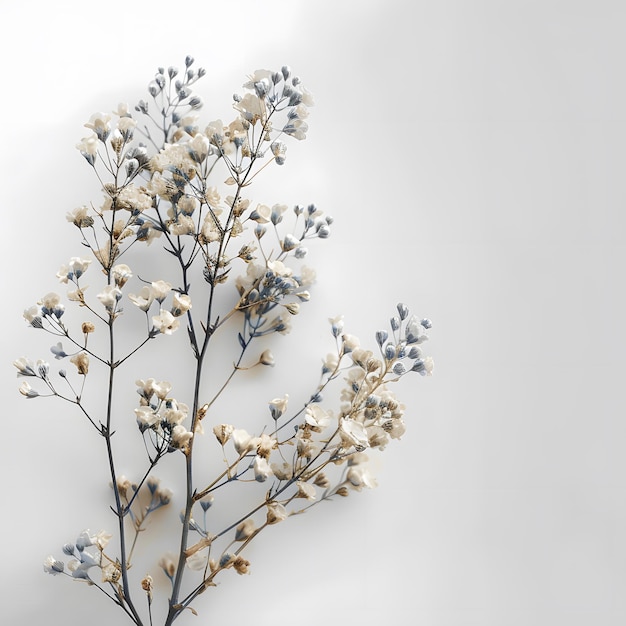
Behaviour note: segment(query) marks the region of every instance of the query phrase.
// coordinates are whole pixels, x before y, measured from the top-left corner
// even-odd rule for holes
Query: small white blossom
[[[276,420],[286,411],[288,403],[289,395],[285,394],[284,398],[275,398],[269,402],[269,406],[272,418]]]
[[[162,280],[159,280],[151,283],[153,297],[160,303],[165,299],[171,290],[172,286],[171,284]]]
[[[111,273],[117,287],[122,288],[126,283],[132,276],[131,270],[129,266],[125,264],[118,264],[112,268]]]
[[[256,455],[254,460],[253,467],[254,468],[255,480],[259,482],[263,482],[272,475],[272,470],[266,458],[264,458],[259,455]]]
[[[361,423],[349,418],[342,418],[340,425],[340,435],[343,441],[350,446],[354,446],[358,449],[366,448],[369,447],[369,438],[366,429]]]
[[[112,285],[107,285],[97,296],[97,297],[110,314],[115,310],[117,303],[122,297],[122,293],[120,289],[116,286]]]
[[[172,441],[178,449],[186,450],[189,442],[193,436],[193,433],[189,431],[183,426],[179,424],[175,426],[172,430]]]
[[[331,418],[318,404],[311,404],[306,408],[305,415],[305,423],[315,430],[322,431],[330,424]]]
[[[170,311],[175,317],[179,317],[183,315],[192,308],[191,299],[189,295],[176,292],[173,297],[172,302],[172,306]]]
[[[143,429],[151,428],[160,422],[160,416],[149,406],[141,406],[134,409],[136,415],[137,423],[143,433]]]
[[[309,483],[301,481],[297,481],[298,494],[295,496],[298,498],[304,498],[310,500],[315,500],[317,492],[316,491],[315,486]]]
[[[27,381],[23,381],[19,389],[20,393],[27,398],[34,398],[40,395],[39,393],[33,389]]]
[[[86,137],[82,138],[79,144],[76,145],[76,147],[86,159],[89,163],[93,164],[97,155],[98,145],[98,136],[94,133]]]
[[[180,323],[179,319],[175,317],[168,311],[161,309],[159,316],[153,316],[152,319],[153,324],[156,330],[163,334],[171,335],[179,327]]]
[[[155,294],[153,289],[148,286],[144,286],[138,295],[132,294],[127,295],[133,304],[134,304],[143,311],[146,312],[148,311],[155,299]]]
[[[360,491],[363,487],[368,488],[375,488],[377,484],[376,480],[371,475],[366,465],[354,465],[349,467],[346,477],[347,480],[355,490]]]
[[[52,575],[56,575],[64,571],[64,563],[56,559],[50,555],[45,560],[43,566],[45,572]]]
[[[83,259],[79,257],[72,257],[68,265],[66,266],[62,266],[56,275],[61,283],[67,284],[68,280],[74,281],[79,279],[86,270],[91,262],[91,259]]]
[[[234,429],[231,434],[232,441],[236,451],[241,454],[248,452],[255,447],[255,441],[253,437],[244,429]]]
[[[88,122],[84,124],[85,127],[94,131],[98,138],[103,142],[111,131],[110,123],[111,115],[104,113],[98,112],[93,114]]]
[[[271,502],[267,503],[267,516],[266,520],[269,525],[275,524],[285,520],[289,515],[283,504],[276,502]]]

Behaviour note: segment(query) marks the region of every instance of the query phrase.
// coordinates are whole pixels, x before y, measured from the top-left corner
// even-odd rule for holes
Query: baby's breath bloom
[[[223,446],[230,438],[235,428],[231,425],[225,424],[220,424],[213,427],[213,431],[219,443]]]
[[[305,415],[305,423],[314,430],[319,432],[325,429],[330,423],[331,419],[327,412],[318,405],[320,404],[311,404],[306,408]]]
[[[85,127],[94,131],[99,140],[103,142],[106,141],[111,129],[110,123],[111,115],[101,112],[93,113],[88,123],[83,124]]]
[[[176,561],[175,557],[169,554],[165,554],[159,561],[158,564],[169,579],[173,579],[174,575],[176,572]]]
[[[259,121],[265,121],[267,114],[266,108],[264,100],[260,98],[256,95],[251,93],[247,93],[237,102],[233,105],[235,109],[239,111],[244,119],[254,125]]]
[[[29,360],[24,357],[22,357],[12,362],[13,364],[18,370],[17,376],[36,376],[34,364]]]
[[[155,298],[155,294],[153,289],[149,286],[144,286],[138,295],[132,294],[127,295],[133,304],[134,304],[143,311],[147,312],[151,306]]]
[[[272,475],[272,471],[271,467],[266,458],[264,458],[257,454],[254,459],[253,466],[255,476],[255,480],[259,482],[263,482]]]
[[[94,221],[92,217],[88,215],[89,208],[85,206],[82,206],[66,214],[67,221],[71,222],[75,225],[80,228],[87,228],[93,225]]]
[[[298,492],[296,496],[298,498],[303,498],[313,500],[316,498],[316,491],[315,486],[311,484],[303,481],[297,481]]]
[[[89,368],[89,358],[86,352],[81,352],[70,358],[70,362],[72,362],[77,368],[79,375],[87,375]]]
[[[23,381],[19,388],[20,393],[27,398],[34,398],[39,396],[39,393],[33,389],[27,381]]]
[[[272,502],[268,502],[266,506],[267,510],[266,520],[269,525],[275,524],[285,520],[289,515],[283,504],[273,501]]]
[[[128,185],[120,191],[116,199],[116,204],[117,208],[133,211],[143,212],[148,210],[152,207],[153,201],[152,197],[145,188],[132,185]]]
[[[63,572],[65,567],[63,562],[56,559],[50,555],[45,560],[43,566],[45,572],[52,575],[56,575]]]
[[[113,285],[106,285],[103,289],[97,296],[97,297],[109,313],[113,313],[115,311],[117,303],[121,298],[122,294],[121,290],[117,286]]]
[[[263,351],[259,358],[259,362],[260,364],[273,367],[275,364],[275,360],[273,355],[271,351],[268,349]]]
[[[144,431],[155,426],[160,421],[160,417],[158,413],[156,413],[152,407],[143,405],[134,409],[137,421],[140,431]]]
[[[178,424],[172,430],[172,441],[175,446],[176,447],[186,452],[189,443],[193,436],[193,433],[189,431],[182,425]]]
[[[132,276],[131,270],[129,266],[125,264],[116,264],[111,270],[111,275],[114,280],[117,287],[122,288],[126,283]]]
[[[346,478],[349,483],[355,490],[360,491],[363,487],[372,489],[377,486],[377,482],[371,475],[366,465],[353,465],[348,468]]]
[[[24,310],[23,315],[24,319],[32,325],[32,326],[41,327],[41,312],[38,306],[34,305]]]
[[[180,326],[180,321],[168,311],[161,309],[159,316],[153,316],[152,319],[153,324],[156,330],[163,334],[171,335]]]
[[[86,137],[82,138],[79,144],[76,145],[76,147],[89,164],[93,166],[95,162],[97,154],[98,146],[98,136],[94,133]]]
[[[187,417],[189,408],[186,404],[173,401],[169,401],[166,403],[170,406],[163,411],[163,417],[170,425],[180,425]]]
[[[45,316],[51,313],[58,317],[60,316],[56,314],[56,311],[62,311],[64,306],[60,304],[60,296],[54,292],[50,292],[44,296],[38,303],[42,306],[42,312]]]
[[[239,555],[234,560],[232,565],[235,570],[238,574],[243,575],[249,573],[250,562]]]
[[[251,450],[255,447],[255,443],[252,436],[244,429],[234,429],[231,433],[231,437],[235,448],[238,453],[242,454]]]
[[[361,449],[369,447],[369,439],[368,434],[363,424],[350,418],[342,418],[340,424],[340,435],[344,443],[349,446],[353,446],[358,449]]]
[[[250,215],[250,218],[260,224],[268,223],[271,218],[271,214],[272,210],[268,205],[258,204],[256,208],[252,212]]]
[[[289,397],[286,393],[285,396],[281,398],[276,398],[269,402],[269,406],[272,417],[275,420],[279,419],[284,412],[286,411]]]
[[[183,315],[192,308],[191,299],[189,295],[176,292],[173,297],[172,302],[172,306],[170,311],[174,317],[179,317]]]
[[[60,282],[66,284],[69,280],[74,281],[79,279],[86,270],[91,262],[91,259],[83,259],[79,257],[72,257],[68,265],[66,266],[62,266],[56,274]]]
[[[152,293],[154,299],[161,303],[167,296],[170,292],[172,288],[171,284],[163,280],[159,280],[151,283]]]

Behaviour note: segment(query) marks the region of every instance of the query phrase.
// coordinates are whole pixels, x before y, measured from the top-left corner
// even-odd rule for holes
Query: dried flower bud
[[[248,574],[249,570],[250,562],[246,560],[243,557],[239,556],[235,558],[232,564],[236,572],[241,575]]]
[[[223,447],[229,439],[235,428],[231,425],[223,424],[218,425],[214,426],[213,431],[217,439]]]
[[[259,362],[260,364],[272,367],[276,364],[272,353],[269,349],[264,351],[263,351],[259,358]]]
[[[235,541],[243,541],[251,537],[256,531],[256,527],[252,519],[248,518],[239,524],[236,529]]]
[[[325,489],[329,487],[330,486],[330,482],[326,476],[323,472],[319,472],[315,477],[314,482],[315,485],[321,488]]]
[[[88,355],[84,352],[80,352],[72,357],[70,360],[77,368],[79,375],[87,375],[89,368],[89,359]]]
[[[89,322],[83,322],[82,327],[82,332],[85,334],[93,333],[95,330],[95,326],[93,323]]]
[[[149,602],[151,602],[152,598],[153,578],[148,574],[141,582],[142,589],[146,592]]]

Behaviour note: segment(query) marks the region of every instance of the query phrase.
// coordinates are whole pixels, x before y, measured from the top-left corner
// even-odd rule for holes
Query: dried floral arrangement
[[[88,257],[74,256],[56,273],[60,282],[70,286],[65,298],[51,291],[23,313],[30,327],[54,336],[53,357],[71,364],[55,372],[46,361],[21,358],[13,362],[23,380],[19,389],[26,398],[54,397],[72,407],[91,431],[105,448],[112,498],[113,533],[85,531],[62,547],[64,557],[49,556],[43,564],[46,572],[80,581],[108,596],[137,625],[160,623],[169,626],[187,609],[195,613],[194,602],[228,570],[248,574],[250,564],[243,551],[262,531],[320,503],[376,485],[369,470],[367,450],[381,450],[405,431],[402,406],[388,387],[406,375],[430,375],[433,361],[421,352],[431,322],[411,315],[407,307],[399,303],[387,329],[376,332],[372,351],[362,347],[358,339],[344,331],[342,317],[330,318],[332,352],[323,358],[320,375],[308,400],[292,409],[288,396],[259,399],[267,419],[260,419],[253,432],[212,414],[216,401],[228,391],[230,382],[253,368],[274,366],[274,357],[265,344],[267,336],[288,333],[302,303],[308,302],[315,273],[303,264],[309,241],[328,238],[332,220],[315,206],[253,203],[248,187],[264,168],[284,165],[288,140],[305,140],[311,95],[287,66],[277,71],[257,70],[243,86],[243,95],[234,95],[235,120],[226,125],[220,120],[200,124],[198,112],[204,104],[191,88],[206,72],[187,56],[184,70],[159,68],[148,88],[150,99],[130,108],[122,103],[113,114],[95,113],[85,126],[92,132],[76,146],[101,184],[104,198],[99,205],[84,206],[67,213],[67,220],[77,228]],[[183,329],[189,339],[182,344],[191,372],[188,389],[173,390],[171,383],[145,375],[137,379],[135,400],[119,385],[138,351],[157,342],[166,355],[172,349],[170,336]],[[182,513],[156,523],[170,523],[174,552],[164,555],[150,553],[150,520],[173,500],[173,492],[155,477],[154,470],[165,462],[177,472]],[[116,431],[131,420],[136,423],[136,457],[143,456],[143,470],[132,479],[120,474]],[[178,278],[174,281],[136,275],[126,261],[163,256]],[[238,349],[234,363],[207,366],[207,358],[219,333],[231,333]],[[245,509],[225,521],[214,514],[220,503],[235,497],[245,502]],[[136,545],[147,546],[154,566],[149,572],[132,569]],[[205,459],[218,459],[216,475],[207,475]],[[335,407],[325,401],[326,392],[337,386]],[[157,603],[158,576],[169,591]],[[82,321],[69,322],[64,299]],[[245,485],[258,487],[242,496],[230,495]],[[143,261],[142,267],[159,267],[156,261]],[[91,392],[104,406],[87,399]],[[87,292],[86,277],[96,287]],[[118,344],[132,336],[128,348]]]

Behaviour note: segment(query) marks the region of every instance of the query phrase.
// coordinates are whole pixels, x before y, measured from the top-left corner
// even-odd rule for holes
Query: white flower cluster
[[[168,452],[178,449],[185,453],[189,452],[189,443],[193,435],[183,424],[189,413],[189,406],[168,396],[172,384],[163,381],[158,382],[150,378],[136,381],[140,398],[140,406],[134,409],[139,429],[144,435],[149,434],[151,446],[155,452],[157,458]]]

